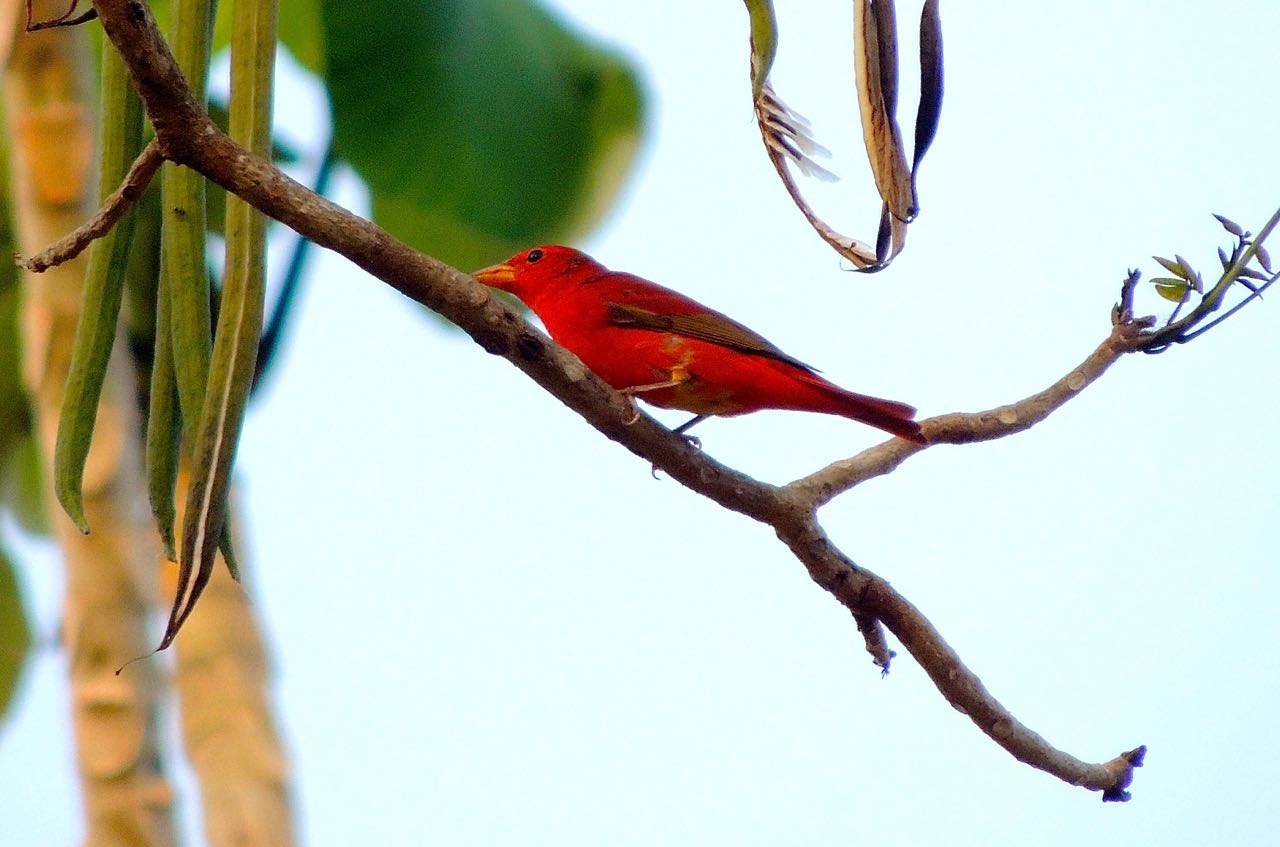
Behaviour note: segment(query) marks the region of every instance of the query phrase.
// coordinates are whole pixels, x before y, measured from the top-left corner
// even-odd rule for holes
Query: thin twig
[[[107,234],[114,225],[143,194],[163,160],[157,140],[152,139],[131,166],[119,188],[108,197],[97,213],[84,224],[37,255],[19,260],[19,264],[27,270],[38,274],[75,258],[95,240]]]
[[[26,31],[31,32],[60,27],[71,27],[91,21],[97,17],[97,11],[92,7],[87,11],[74,18],[71,17],[79,5],[79,0],[71,0],[71,4],[65,13],[58,17],[44,21],[34,21],[33,0],[27,0],[26,7],[27,16]]]
[[[933,445],[970,443],[998,439],[1027,429],[1039,423],[1074,397],[1099,377],[1124,354],[1139,349],[1142,331],[1150,325],[1150,319],[1130,320],[1115,324],[1107,338],[1081,363],[1046,389],[1014,403],[979,412],[943,414],[921,421],[922,431],[931,444],[919,445],[895,437],[784,486],[784,490],[815,509],[869,479],[890,473],[904,461]]]
[[[1071,784],[1103,793],[1103,801],[1123,801],[1130,798],[1126,789],[1132,780],[1133,768],[1142,765],[1147,747],[1140,746],[1103,763],[1088,763],[1055,748],[1049,742],[1016,719],[985,687],[978,676],[971,672],[923,614],[886,582],[875,576],[865,592],[864,601],[867,608],[880,619],[914,656],[929,655],[929,660],[920,662],[938,689],[953,707],[967,716],[984,733],[1018,760]]]
[[[1126,800],[1133,767],[1140,766],[1146,747],[1138,747],[1104,763],[1087,763],[1058,749],[1016,719],[984,686],[922,613],[884,579],[851,561],[825,535],[811,511],[806,513],[798,503],[788,500],[793,508],[776,519],[778,535],[804,565],[813,579],[859,617],[866,616],[883,623],[926,671],[941,694],[952,706],[968,716],[981,731],[1018,760],[1071,784],[1103,793],[1103,800]],[[788,499],[786,489],[779,491],[779,498]]]
[[[1144,352],[1155,353],[1164,352],[1170,345],[1184,343],[1199,334],[1191,332],[1211,314],[1219,309],[1228,290],[1240,277],[1242,273],[1257,254],[1258,249],[1280,223],[1280,209],[1277,209],[1254,237],[1236,257],[1211,290],[1205,294],[1195,308],[1180,320],[1144,334],[1141,347]]]
[[[1280,279],[1280,274],[1277,274],[1260,286],[1251,288],[1251,293],[1243,300],[1236,304],[1224,313],[1218,316],[1211,321],[1185,334],[1178,339],[1176,343],[1186,343],[1202,335],[1228,319],[1255,299],[1261,299],[1264,292]]]

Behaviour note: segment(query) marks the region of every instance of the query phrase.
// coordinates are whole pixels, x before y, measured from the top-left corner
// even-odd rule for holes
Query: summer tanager
[[[720,313],[674,291],[633,275],[609,270],[584,253],[566,246],[538,246],[473,274],[478,281],[515,295],[537,314],[551,336],[615,389],[660,407],[693,412],[696,417],[674,430],[680,433],[709,416],[743,414],[766,409],[793,410],[837,415],[857,420],[913,442],[926,443],[910,405],[849,392],[818,375],[813,368],[788,355],[755,332]]]

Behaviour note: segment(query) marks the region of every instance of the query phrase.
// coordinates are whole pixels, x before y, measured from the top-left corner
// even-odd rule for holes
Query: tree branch
[[[1142,748],[1100,765],[1089,765],[1065,755],[1017,722],[982,686],[919,611],[874,574],[854,564],[828,540],[814,514],[827,489],[813,477],[780,489],[716,462],[644,414],[635,419],[631,404],[472,278],[402,244],[375,225],[310,192],[265,161],[250,155],[219,131],[195,102],[142,0],[94,0],[107,33],[129,65],[155,130],[162,156],[196,170],[317,244],[335,250],[374,276],[457,324],[488,352],[503,356],[605,435],[696,492],[730,509],[772,526],[816,581],[851,611],[876,662],[885,668],[891,655],[880,622],[890,629],[927,671],[948,701],[970,714],[980,728],[1017,758],[1075,785],[1103,791],[1105,799],[1122,799]],[[1118,339],[1139,325],[1127,318],[1083,365],[1046,391],[1019,403],[984,413],[942,416],[927,422],[926,434],[935,441],[957,443],[998,437],[1033,425],[1099,376],[1123,351]],[[898,439],[867,452],[881,451],[894,465],[920,449]],[[849,478],[826,469],[837,487]]]
[[[1130,796],[1126,789],[1132,780],[1133,768],[1142,766],[1146,751],[1145,745],[1123,753],[1105,763],[1089,764],[1059,750],[1020,722],[986,690],[980,679],[969,669],[918,609],[879,578],[873,578],[864,593],[865,606],[878,616],[919,662],[951,705],[971,719],[975,725],[1018,760],[1074,785],[1103,793],[1103,801],[1126,801]]]
[[[1259,248],[1280,222],[1280,209],[1277,209],[1257,234],[1250,241],[1241,240],[1241,249],[1214,286],[1189,313],[1177,321],[1148,333],[1143,337],[1141,348],[1144,352],[1161,353],[1173,344],[1185,343],[1209,328],[1200,326],[1204,321],[1221,307],[1227,292],[1233,284],[1241,279],[1242,274],[1257,254]],[[1241,303],[1230,311],[1228,316],[1245,304]],[[1255,298],[1251,297],[1243,301],[1247,303]],[[1274,277],[1264,287],[1275,281]],[[1261,292],[1255,291],[1254,297]],[[1221,321],[1214,321],[1211,326]]]
[[[1150,319],[1135,320],[1118,311],[1113,318],[1113,327],[1107,338],[1079,365],[1046,389],[1017,402],[974,413],[953,413],[936,416],[921,422],[922,430],[931,444],[921,445],[894,438],[872,447],[850,458],[839,461],[785,486],[785,490],[816,508],[869,479],[892,472],[905,460],[936,444],[963,444],[997,439],[1023,431],[1041,422],[1097,379],[1124,354],[1141,348],[1144,341],[1143,331],[1151,325]]]
[[[854,563],[829,541],[811,512],[800,508],[792,513],[801,515],[793,521],[784,515],[775,525],[780,538],[806,567],[812,579],[853,612],[856,618],[866,616],[883,623],[927,672],[942,696],[996,743],[1020,761],[1075,785],[1102,792],[1104,800],[1124,801],[1130,797],[1124,789],[1131,783],[1133,767],[1141,766],[1145,745],[1124,753],[1107,762],[1092,765],[1059,750],[1016,719],[985,687],[920,611],[879,576]],[[871,633],[864,631],[869,651],[875,655]],[[887,671],[887,661],[875,660]],[[778,495],[788,497],[785,488]]]
[[[19,264],[29,271],[40,273],[75,258],[95,240],[104,236],[136,201],[142,196],[163,160],[157,141],[153,139],[143,150],[128,171],[120,187],[109,196],[93,217],[75,230],[37,255],[20,260]]]

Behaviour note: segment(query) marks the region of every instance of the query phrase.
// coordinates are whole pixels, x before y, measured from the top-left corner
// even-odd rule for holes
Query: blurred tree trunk
[[[132,368],[119,343],[107,376],[84,483],[86,512],[94,532],[83,536],[59,509],[49,508],[52,528],[65,557],[66,583],[62,637],[67,652],[78,770],[85,808],[85,845],[165,845],[175,843],[171,790],[162,773],[159,748],[159,702],[164,690],[156,660],[147,658],[116,676],[118,665],[153,649],[147,623],[155,588],[157,547],[144,504]],[[12,142],[14,202],[19,248],[33,254],[78,225],[94,211],[98,195],[95,174],[94,74],[89,34],[81,27],[23,34],[19,25],[4,80],[7,133]],[[69,364],[85,262],[82,258],[42,274],[25,276],[22,315],[24,379],[30,393],[42,459],[46,504],[53,504],[51,465],[62,393]],[[36,16],[62,13],[65,3],[36,2]],[[5,0],[3,13],[8,23],[18,19],[24,3]]]
[[[186,753],[201,786],[206,838],[209,847],[260,847],[293,844],[287,757],[272,718],[268,692],[268,659],[262,634],[243,589],[231,577],[219,553],[213,576],[199,603],[174,644],[177,655],[177,688],[181,705],[181,720]],[[243,536],[234,539],[243,580],[251,578]],[[166,597],[176,591],[176,572],[166,567]],[[229,510],[234,530],[243,527],[233,495]],[[185,491],[187,475],[180,477],[179,491]]]

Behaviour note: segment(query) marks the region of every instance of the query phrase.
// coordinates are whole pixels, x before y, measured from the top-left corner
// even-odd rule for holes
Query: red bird
[[[553,339],[570,351],[614,389],[661,407],[692,412],[697,416],[674,430],[679,434],[710,415],[739,415],[766,409],[793,410],[837,415],[857,420],[916,443],[927,443],[909,405],[850,392],[819,376],[813,368],[789,356],[761,336],[724,315],[674,291],[633,275],[611,271],[581,252],[566,246],[538,246],[472,275],[482,283],[513,294],[537,314]]]

